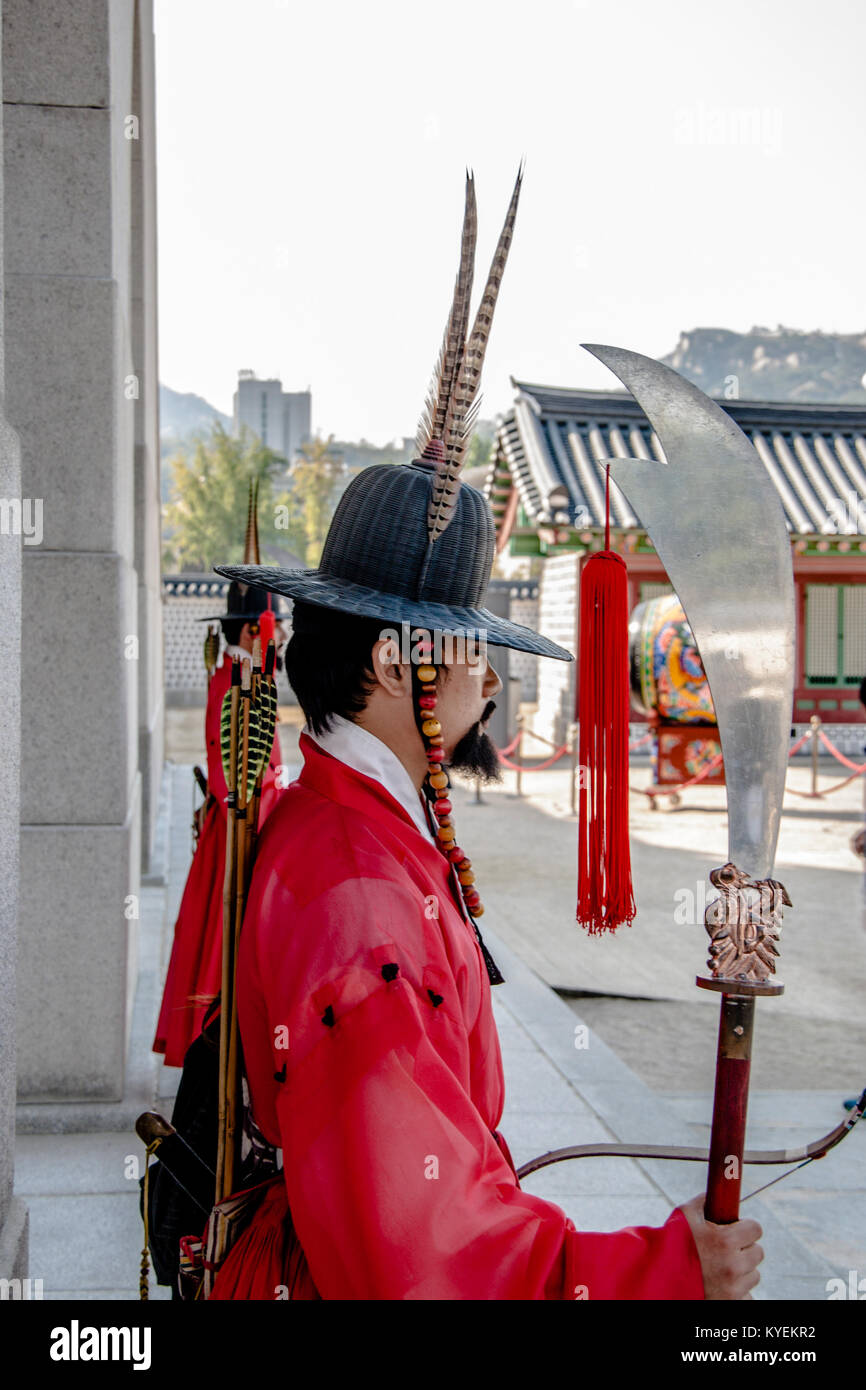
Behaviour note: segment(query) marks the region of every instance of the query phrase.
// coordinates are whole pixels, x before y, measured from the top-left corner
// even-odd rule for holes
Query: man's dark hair
[[[222,624],[223,633],[227,645],[234,646],[239,645],[241,635],[246,619],[223,619]]]
[[[375,687],[371,656],[373,647],[387,628],[399,630],[399,625],[380,618],[372,618],[344,613],[295,600],[292,621],[293,633],[285,652],[285,666],[289,682],[313,731],[321,735],[331,727],[334,714],[348,719],[364,710],[369,695]]]

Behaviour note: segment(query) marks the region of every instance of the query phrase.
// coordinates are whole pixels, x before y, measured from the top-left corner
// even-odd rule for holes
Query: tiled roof
[[[531,525],[554,523],[595,528],[604,526],[604,465],[599,459],[632,456],[665,459],[659,442],[637,402],[627,393],[561,389],[511,380],[516,393],[514,406],[500,423],[495,454],[483,488],[500,524],[513,483]],[[798,404],[719,400],[720,404],[752,441],[780,497],[790,531],[801,534],[866,534],[866,412],[859,406]],[[611,522],[620,528],[639,528],[641,523],[611,479]]]

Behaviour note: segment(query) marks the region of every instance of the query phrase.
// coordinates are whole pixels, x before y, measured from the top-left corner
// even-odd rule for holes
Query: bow
[[[529,1161],[517,1170],[517,1176],[521,1180],[535,1171],[562,1161],[590,1157],[620,1157],[690,1161],[708,1163],[710,1155],[709,1148],[688,1146],[674,1147],[620,1143],[603,1143],[573,1146],[550,1151]],[[810,1163],[823,1157],[846,1137],[866,1112],[866,1088],[846,1119],[820,1138],[799,1149],[755,1150],[743,1150],[742,1163],[752,1165],[793,1165],[784,1172],[741,1198],[741,1203]]]

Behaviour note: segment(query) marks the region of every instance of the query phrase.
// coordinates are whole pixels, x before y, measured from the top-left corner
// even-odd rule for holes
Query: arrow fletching
[[[208,677],[212,677],[218,659],[220,643],[218,629],[210,625],[204,641],[204,662]]]

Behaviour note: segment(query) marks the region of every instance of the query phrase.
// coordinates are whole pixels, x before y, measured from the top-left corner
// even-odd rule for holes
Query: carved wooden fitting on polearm
[[[699,978],[698,983],[706,988],[745,993],[782,993],[783,987],[780,982],[772,982],[769,977],[775,974],[784,905],[791,906],[791,900],[783,884],[772,878],[754,880],[730,862],[709,873],[710,882],[720,890],[720,896],[706,907],[704,922],[711,941],[708,964],[712,979]]]
[[[722,993],[705,1216],[709,1220],[723,1225],[738,1219],[756,995],[781,995],[785,986],[770,977],[775,975],[783,907],[792,903],[783,885],[775,879],[754,879],[730,862],[709,872],[710,882],[721,891],[719,898],[707,906],[704,921],[711,940],[709,955],[710,977],[696,977],[698,986]]]

